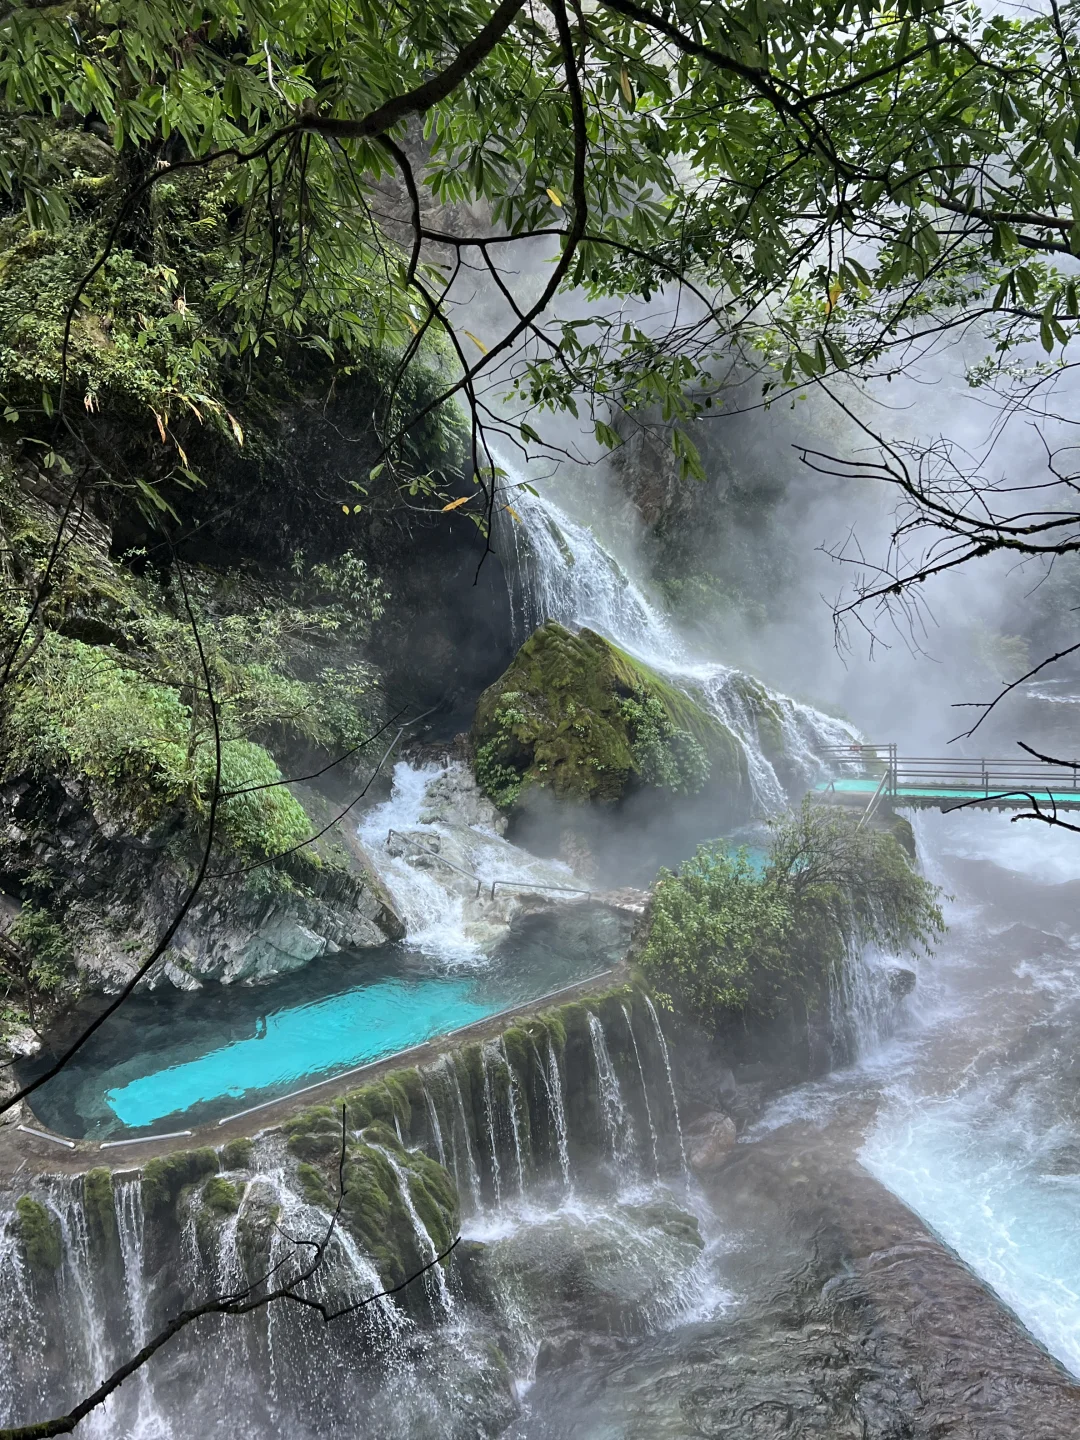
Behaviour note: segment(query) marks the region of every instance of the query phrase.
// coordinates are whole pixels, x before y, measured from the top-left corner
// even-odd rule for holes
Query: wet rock
[[[571,1365],[605,1360],[619,1353],[619,1343],[614,1337],[593,1335],[579,1330],[570,1330],[555,1336],[548,1336],[541,1340],[535,1363],[536,1375],[561,1370]]]
[[[886,971],[886,981],[890,997],[895,1001],[899,1001],[915,990],[917,982],[917,975],[911,968],[900,966],[889,966]]]
[[[644,1206],[602,1205],[584,1207],[580,1213],[562,1212],[489,1243],[481,1263],[496,1290],[510,1280],[545,1333],[557,1334],[576,1329],[602,1335],[640,1334],[677,1309],[682,1301],[689,1273],[700,1257],[702,1244],[695,1217],[667,1202]]]
[[[711,1171],[721,1164],[729,1151],[736,1143],[737,1136],[735,1122],[728,1116],[718,1112],[709,1112],[696,1120],[686,1128],[684,1139],[688,1163],[698,1173]]]
[[[481,791],[470,770],[461,764],[450,764],[443,774],[429,784],[425,793],[425,805],[419,816],[421,824],[443,824],[480,827],[502,836],[507,828],[507,820]]]

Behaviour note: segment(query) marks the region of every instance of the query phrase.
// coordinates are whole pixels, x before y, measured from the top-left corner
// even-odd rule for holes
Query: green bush
[[[873,944],[894,952],[927,951],[944,928],[935,888],[919,874],[893,836],[863,827],[845,813],[806,802],[800,811],[775,824],[764,869],[755,869],[747,852],[718,844],[703,846],[676,874],[661,870],[656,890],[650,928],[639,962],[666,1007],[681,1009],[714,1028],[737,1016],[769,1017],[796,1000],[811,1010],[823,1000],[831,976],[860,947]]]

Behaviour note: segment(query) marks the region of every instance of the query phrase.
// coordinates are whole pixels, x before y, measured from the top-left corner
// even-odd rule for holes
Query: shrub
[[[806,802],[801,810],[775,824],[764,871],[755,871],[745,850],[732,850],[722,843],[704,846],[675,874],[661,870],[640,965],[667,1008],[680,1008],[714,1028],[735,1016],[771,1016],[795,999],[814,1009],[826,992],[829,978],[857,948],[872,944],[896,952],[927,950],[944,928],[935,890],[916,870],[893,836],[858,826],[853,817]]]

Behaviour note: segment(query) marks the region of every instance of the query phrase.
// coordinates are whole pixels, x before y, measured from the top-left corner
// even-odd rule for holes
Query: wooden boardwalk
[[[868,816],[883,803],[892,808],[953,810],[958,807],[1009,810],[1040,808],[1044,811],[1080,809],[1080,765],[1044,765],[1032,759],[1015,760],[956,757],[899,757],[896,745],[854,744],[829,748],[823,757],[833,773],[830,779],[819,782],[814,792],[820,800],[861,808]]]

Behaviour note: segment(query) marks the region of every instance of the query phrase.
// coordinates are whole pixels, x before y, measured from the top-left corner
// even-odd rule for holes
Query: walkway
[[[835,774],[815,787],[815,794],[824,801],[862,807],[868,817],[882,802],[894,808],[951,810],[959,806],[996,809],[1031,809],[1035,803],[1045,809],[1080,809],[1080,765],[1044,765],[1032,759],[1015,760],[951,757],[899,757],[896,745],[854,745],[830,747],[823,757]]]

